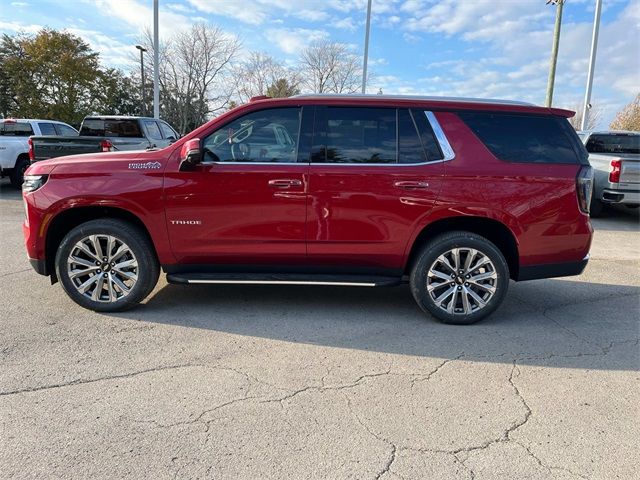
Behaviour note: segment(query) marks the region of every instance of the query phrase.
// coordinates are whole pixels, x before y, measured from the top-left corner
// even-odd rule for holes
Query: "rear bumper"
[[[525,266],[521,266],[519,270],[517,281],[522,281],[538,279],[560,277],[580,275],[586,267],[589,259],[589,254],[584,259],[578,262],[559,263]]]
[[[604,189],[601,194],[600,199],[603,203],[611,204],[634,205],[640,205],[640,190],[626,190]]]
[[[37,259],[29,258],[29,261],[31,265],[36,272],[41,275],[47,276],[50,274],[47,270],[46,260],[42,259]]]

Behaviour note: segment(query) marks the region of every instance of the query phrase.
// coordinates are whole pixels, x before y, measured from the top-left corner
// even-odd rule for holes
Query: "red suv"
[[[592,187],[592,175],[586,150],[566,119],[574,113],[516,102],[416,97],[303,95],[284,99],[259,98],[216,118],[165,149],[73,156],[35,163],[27,170],[23,190],[26,212],[24,231],[28,256],[37,272],[60,281],[67,294],[81,306],[98,311],[118,311],[139,303],[154,289],[161,267],[171,284],[298,284],[378,287],[408,282],[419,307],[445,323],[470,324],[493,312],[502,303],[510,279],[517,281],[580,274],[586,266],[592,235],[588,212]]]

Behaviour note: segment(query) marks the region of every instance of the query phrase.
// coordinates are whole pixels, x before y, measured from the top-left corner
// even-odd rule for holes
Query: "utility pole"
[[[556,4],[556,15],[552,47],[548,80],[545,105],[547,107],[552,107],[556,68],[559,45],[564,0],[547,0],[547,4]]]
[[[370,32],[371,10],[372,0],[368,0],[366,21],[365,36],[364,54],[363,65],[362,88],[362,94],[366,94],[367,72],[368,57],[369,39]]]
[[[142,104],[141,115],[146,117],[147,108],[145,82],[144,59],[143,54],[148,50],[141,45],[136,45],[136,49],[140,50],[140,55],[141,77],[141,84]]]
[[[580,129],[584,131],[588,124],[588,115],[591,108],[591,96],[595,64],[601,13],[602,1],[600,0],[596,0],[596,5],[592,38],[590,59],[589,63],[587,84],[584,102],[582,119]]]
[[[154,118],[159,119],[159,47],[160,49],[159,40],[159,11],[158,0],[154,0],[154,75],[153,104]]]

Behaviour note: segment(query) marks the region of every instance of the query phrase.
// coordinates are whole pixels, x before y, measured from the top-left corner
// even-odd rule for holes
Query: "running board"
[[[276,274],[254,273],[172,273],[167,275],[167,282],[177,284],[245,284],[268,285],[304,285],[337,286],[371,287],[394,286],[401,283],[401,278],[397,277],[358,275],[337,275],[315,274]]]

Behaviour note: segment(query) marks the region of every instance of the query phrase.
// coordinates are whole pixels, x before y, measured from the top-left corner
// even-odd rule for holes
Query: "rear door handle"
[[[398,181],[394,183],[395,188],[396,187],[408,190],[425,189],[429,187],[428,182],[422,181]]]
[[[288,188],[294,186],[299,186],[303,185],[301,180],[293,179],[274,179],[268,181],[268,184],[273,187],[278,188]]]

